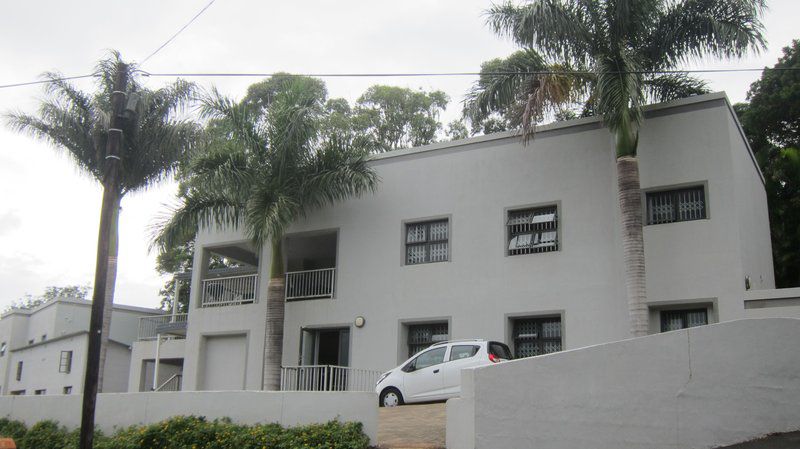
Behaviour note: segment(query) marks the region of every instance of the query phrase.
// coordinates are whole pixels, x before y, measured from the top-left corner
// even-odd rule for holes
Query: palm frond
[[[233,199],[226,197],[218,192],[208,191],[193,191],[182,197],[179,204],[169,208],[167,212],[161,216],[151,228],[151,242],[150,249],[158,249],[162,252],[193,239],[199,228],[204,228],[238,226],[243,215],[243,206]]]
[[[302,183],[300,189],[304,212],[330,205],[351,198],[356,198],[366,193],[374,193],[379,182],[378,174],[368,165],[367,152],[353,147],[347,142],[335,139],[326,143],[325,147],[316,153],[302,176]]]
[[[591,18],[592,14],[596,14],[599,4],[590,1],[578,2],[565,2],[558,0],[534,0],[526,5],[518,6],[510,2],[491,6],[487,12],[487,24],[498,34],[512,38],[520,46],[526,48],[535,48],[550,58],[574,65],[584,65],[587,61],[594,43]]]
[[[215,86],[209,91],[202,93],[200,97],[200,114],[202,118],[223,120],[227,123],[232,133],[232,137],[241,142],[250,152],[263,151],[268,146],[264,134],[259,125],[259,118],[253,108],[237,103],[219,92]]]
[[[752,51],[758,52],[765,49],[764,27],[761,21],[761,16],[766,7],[765,0],[682,0],[673,3],[661,14],[655,16],[654,25],[645,40],[646,44],[641,51],[650,61],[650,68],[660,68],[694,60],[699,60],[708,56],[728,58],[741,57]]]

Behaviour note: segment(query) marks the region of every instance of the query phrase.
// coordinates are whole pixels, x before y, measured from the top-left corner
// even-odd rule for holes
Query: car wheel
[[[396,388],[391,387],[383,390],[380,396],[379,401],[379,407],[393,407],[405,404],[404,403],[402,395]]]

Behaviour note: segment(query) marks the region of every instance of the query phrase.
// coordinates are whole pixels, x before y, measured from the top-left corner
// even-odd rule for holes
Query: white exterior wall
[[[35,390],[46,389],[47,394],[62,394],[64,387],[71,386],[73,394],[82,391],[86,360],[85,358],[87,341],[86,334],[81,334],[10,353],[9,358],[10,368],[8,374],[8,386],[4,394],[9,394],[14,391],[25,390],[25,395],[33,395]],[[59,367],[61,351],[73,351],[71,373],[59,373]],[[16,381],[16,368],[19,361],[23,362],[22,376],[20,381]]]
[[[614,449],[712,448],[753,439],[770,433],[795,431],[800,420],[800,378],[796,372],[800,362],[800,319],[777,318],[733,321],[585,348],[462,371],[462,397],[447,402],[447,448],[452,449],[546,447],[556,449],[603,448]]]
[[[46,389],[48,394],[61,394],[64,386],[72,386],[75,394],[82,390],[86,348],[86,339],[91,311],[91,303],[87,301],[60,298],[29,310],[14,310],[0,316],[0,343],[5,342],[7,346],[5,355],[0,356],[0,376],[1,394],[8,394],[12,391],[25,390],[27,395],[38,389]],[[127,346],[137,339],[139,317],[159,315],[162,311],[116,304],[112,313],[111,340],[105,368],[104,392],[127,392],[130,367],[130,350]],[[61,350],[73,350],[73,371],[68,374],[58,373]],[[19,360],[23,361],[23,381],[16,381],[16,367]]]
[[[365,433],[375,445],[377,437],[378,425],[377,399],[375,393],[331,392],[332,393],[266,392],[243,391],[239,392],[177,392],[106,394],[98,394],[95,425],[106,433],[112,433],[117,429],[139,424],[150,424],[179,415],[197,415],[204,416],[211,420],[219,418],[231,418],[233,422],[244,424],[267,423],[278,423],[285,426],[292,426],[326,422],[336,419],[345,422],[361,422]],[[67,396],[17,397],[0,397],[0,416],[11,418],[25,422],[29,426],[46,419],[55,420],[71,430],[80,427],[80,416],[81,399],[78,395]]]
[[[582,119],[543,127],[527,147],[515,135],[494,135],[374,156],[373,166],[382,180],[376,193],[315,212],[289,229],[291,234],[335,229],[338,235],[335,298],[286,303],[283,365],[298,365],[302,327],[348,327],[350,331],[350,366],[378,370],[391,368],[406,357],[404,325],[418,321],[449,321],[449,338],[484,338],[510,342],[510,316],[561,315],[565,350],[627,338],[629,325],[624,286],[613,138],[597,119]],[[711,305],[710,322],[741,318],[744,314],[742,299],[745,273],[758,282],[753,288],[770,288],[772,267],[764,189],[724,96],[715,94],[651,108],[640,134],[640,178],[644,189],[699,183],[706,186],[709,216],[702,220],[644,227],[648,298],[652,308],[652,332],[658,332],[658,308],[697,303]],[[203,257],[196,252],[185,368],[185,389],[199,389],[203,335],[248,333],[247,388],[257,388],[261,373],[269,250],[261,253],[259,302],[251,305],[198,309]],[[552,204],[559,206],[560,251],[519,256],[505,256],[507,209]],[[450,257],[448,262],[405,266],[404,222],[447,217],[450,221]],[[197,248],[210,247],[245,240],[240,232],[200,232]],[[361,329],[351,325],[357,316],[364,316],[367,324]]]
[[[131,356],[130,373],[128,377],[128,383],[127,392],[137,392],[150,391],[152,388],[152,379],[153,375],[152,370],[145,370],[144,363],[154,361],[156,357],[156,342],[151,340],[133,342]],[[185,344],[187,340],[181,339],[171,339],[167,340],[162,340],[159,355],[161,360],[170,359],[184,359],[186,352]],[[159,369],[159,385],[170,378],[172,374],[177,374],[177,372],[169,370],[168,365],[162,364]]]
[[[254,303],[234,306],[205,308],[200,307],[201,300],[202,282],[200,274],[205,272],[204,262],[207,258],[203,250],[197,250],[195,254],[190,294],[190,301],[185,348],[183,390],[188,391],[202,390],[204,386],[206,359],[206,350],[205,343],[208,337],[246,334],[246,366],[228,367],[232,375],[237,376],[244,375],[244,389],[257,390],[262,388],[262,375],[266,304],[264,300],[267,289],[268,277],[268,268],[262,263],[259,268],[259,281],[257,294],[260,299]],[[245,241],[241,233],[233,231],[214,230],[210,232],[198,232],[195,248],[202,249]],[[270,260],[270,250],[264,250],[260,255],[260,261]]]

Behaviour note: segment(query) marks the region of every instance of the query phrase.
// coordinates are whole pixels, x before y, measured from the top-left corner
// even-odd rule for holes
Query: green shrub
[[[102,449],[263,449],[365,449],[368,445],[368,439],[364,433],[360,423],[341,423],[337,421],[285,429],[277,424],[254,425],[250,426],[233,424],[228,420],[217,420],[209,422],[203,417],[190,416],[172,418],[153,425],[127,429],[115,435],[111,440],[111,444]]]
[[[228,419],[209,421],[205,417],[189,416],[179,416],[155,424],[144,426],[133,426],[119,430],[112,436],[105,436],[99,431],[95,432],[94,449],[367,449],[369,441],[363,430],[361,423],[342,423],[334,420],[327,423],[285,428],[277,424],[242,425],[234,424]],[[17,421],[0,420],[0,435],[7,433],[16,441],[19,449],[76,449],[78,445],[78,429],[70,432],[53,421],[41,421],[25,433],[25,425]]]
[[[65,427],[59,426],[56,421],[41,421],[32,426],[17,445],[20,449],[72,449],[70,442],[69,433]]]
[[[25,435],[27,428],[23,422],[2,418],[0,421],[0,437],[5,438],[12,438],[15,442],[19,442]]]

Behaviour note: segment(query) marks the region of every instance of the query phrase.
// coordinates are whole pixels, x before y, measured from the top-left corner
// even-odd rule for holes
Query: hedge
[[[361,423],[343,423],[335,420],[327,423],[284,428],[278,424],[238,425],[227,419],[210,421],[198,416],[178,416],[152,425],[134,426],[120,430],[111,436],[106,436],[101,432],[95,431],[94,449],[367,449],[370,439],[364,434]],[[29,429],[21,422],[0,418],[0,437],[13,437],[19,449],[78,449],[78,430],[69,431],[55,421],[41,421]]]

